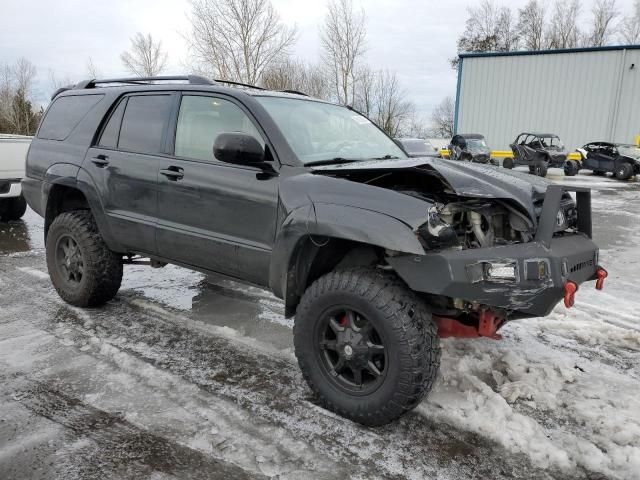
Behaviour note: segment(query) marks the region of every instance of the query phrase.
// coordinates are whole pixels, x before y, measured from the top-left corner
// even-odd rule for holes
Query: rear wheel
[[[633,166],[628,163],[622,163],[617,166],[614,172],[616,179],[621,180],[628,180],[633,174]]]
[[[574,176],[578,173],[579,169],[579,166],[577,162],[573,160],[567,160],[564,166],[564,172],[566,176]]]
[[[514,165],[514,160],[511,158],[504,158],[502,165],[503,167],[508,169],[512,169]]]
[[[358,268],[331,272],[314,282],[305,293],[297,310],[294,329],[295,351],[303,376],[324,407],[350,419],[366,425],[380,425],[388,423],[415,407],[431,389],[439,368],[440,352],[437,328],[424,304],[394,275],[373,269]]]
[[[54,287],[62,299],[71,304],[80,307],[89,307],[98,306],[110,300],[116,295],[121,283],[123,268],[121,257],[107,248],[90,211],[83,210],[64,213],[54,219],[47,234],[46,249],[47,266]]]
[[[7,198],[0,199],[0,219],[5,221],[18,220],[24,215],[26,211],[27,205],[26,201],[22,195],[17,197]]]

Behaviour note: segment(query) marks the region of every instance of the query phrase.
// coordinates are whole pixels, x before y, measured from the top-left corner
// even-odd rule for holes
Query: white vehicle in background
[[[32,137],[18,135],[0,134],[0,221],[4,221],[17,220],[23,216],[26,210],[26,203],[21,190],[21,181],[24,176],[26,156]]]

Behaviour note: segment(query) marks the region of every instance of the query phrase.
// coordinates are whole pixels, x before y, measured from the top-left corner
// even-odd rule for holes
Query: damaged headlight
[[[440,211],[443,207],[440,203],[429,208],[428,213],[428,220],[418,228],[417,233],[420,241],[425,248],[429,250],[434,250],[459,246],[458,238],[454,228],[441,218]]]

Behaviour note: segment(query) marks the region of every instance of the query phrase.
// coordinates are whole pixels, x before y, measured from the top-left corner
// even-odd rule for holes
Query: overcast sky
[[[190,30],[187,15],[190,6],[187,0],[110,0],[105,2],[33,0],[3,0],[0,10],[3,18],[0,34],[0,64],[13,63],[19,56],[29,59],[38,69],[37,96],[45,104],[51,91],[50,70],[59,78],[77,81],[87,77],[87,61],[90,56],[103,78],[125,74],[119,59],[120,53],[128,48],[131,36],[140,31],[161,39],[169,55],[170,65],[166,73],[183,73],[188,54],[182,36]],[[456,39],[464,29],[466,7],[478,3],[464,0],[354,0],[365,9],[367,21],[367,61],[375,69],[389,69],[397,73],[410,98],[421,112],[427,114],[445,95],[455,95],[455,72],[449,67],[448,60],[456,54]],[[272,0],[284,23],[297,25],[299,34],[293,54],[307,61],[318,61],[320,53],[319,29],[324,17],[327,0]],[[619,10],[629,11],[633,0],[618,0]],[[516,8],[524,4],[525,0],[502,2]]]

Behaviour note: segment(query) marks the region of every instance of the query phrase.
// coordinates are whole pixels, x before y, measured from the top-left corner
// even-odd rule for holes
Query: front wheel
[[[504,158],[502,165],[505,168],[509,169],[513,169],[514,165],[514,160],[511,158]]]
[[[71,304],[80,307],[94,307],[105,303],[115,296],[120,286],[123,272],[122,260],[120,256],[109,250],[100,233],[91,212],[87,210],[81,210],[60,214],[52,223],[46,236],[46,257],[48,270],[54,287],[62,299]]]
[[[621,180],[628,180],[633,174],[633,166],[627,163],[624,163],[617,166],[614,173],[616,179]]]
[[[548,169],[548,165],[544,162],[541,161],[537,162],[533,165],[529,167],[529,173],[542,177],[546,177]]]
[[[295,351],[303,376],[323,407],[365,425],[375,426],[388,423],[415,407],[431,389],[436,377],[440,361],[440,352],[437,328],[424,304],[394,275],[373,269],[358,268],[331,272],[315,281],[304,294],[297,310],[294,328]]]
[[[26,201],[22,195],[21,196],[0,199],[0,219],[5,221],[18,220],[24,215],[26,211],[27,205]]]

